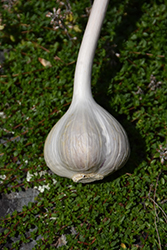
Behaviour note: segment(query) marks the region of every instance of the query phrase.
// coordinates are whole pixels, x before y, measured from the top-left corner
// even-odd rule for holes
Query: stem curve
[[[74,84],[73,101],[76,99],[88,99],[86,98],[92,99],[91,86],[91,78],[93,61],[97,44],[101,29],[104,18],[106,13],[109,0],[94,0],[93,6],[91,12],[82,41],[79,52],[76,66],[74,80]]]

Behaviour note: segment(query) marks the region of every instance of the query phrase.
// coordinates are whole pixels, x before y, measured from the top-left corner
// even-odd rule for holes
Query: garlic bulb
[[[95,0],[91,12],[79,53],[76,68],[74,82],[74,90],[72,102],[68,110],[65,114],[55,125],[50,132],[45,142],[44,153],[45,160],[49,168],[58,175],[70,178],[75,182],[79,182],[86,183],[102,179],[106,176],[117,170],[123,166],[127,160],[130,152],[127,135],[122,127],[116,119],[94,101],[91,91],[91,73],[94,55],[101,27],[106,11],[109,0]]]

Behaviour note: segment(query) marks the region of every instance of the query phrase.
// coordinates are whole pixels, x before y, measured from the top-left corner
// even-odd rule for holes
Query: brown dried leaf
[[[45,67],[52,67],[51,63],[48,61],[44,59],[39,57],[38,59],[41,64]]]

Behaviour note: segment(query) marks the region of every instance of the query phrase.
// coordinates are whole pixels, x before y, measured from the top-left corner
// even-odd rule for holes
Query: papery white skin
[[[101,107],[92,99],[90,102],[81,102],[73,104],[66,113],[51,130],[45,143],[45,160],[50,169],[58,175],[71,178],[76,182],[90,182],[101,179],[120,168],[124,164],[129,154],[128,140],[125,131],[115,118],[111,116],[108,112]]]
[[[91,91],[91,75],[93,60],[98,38],[109,0],[95,0],[92,9],[91,13],[84,35],[79,53],[75,72],[74,85],[74,90],[72,102],[68,110],[62,118],[55,125],[50,132],[45,142],[44,153],[45,161],[51,170],[58,175],[65,177],[71,178],[76,182],[86,183],[101,179],[122,167],[127,160],[130,152],[128,139],[124,130],[116,119],[94,101]]]

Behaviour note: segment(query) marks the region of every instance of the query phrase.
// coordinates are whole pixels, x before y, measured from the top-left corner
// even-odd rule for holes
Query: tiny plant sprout
[[[72,101],[70,107],[64,115],[55,125],[51,130],[46,140],[44,148],[44,155],[46,163],[51,170],[59,176],[71,178],[75,182],[87,183],[103,179],[106,176],[122,167],[127,161],[130,151],[127,135],[122,127],[116,119],[94,101],[91,91],[91,78],[92,66],[96,47],[101,28],[109,0],[95,0],[91,12],[81,45],[77,61],[74,80],[74,88]]]

